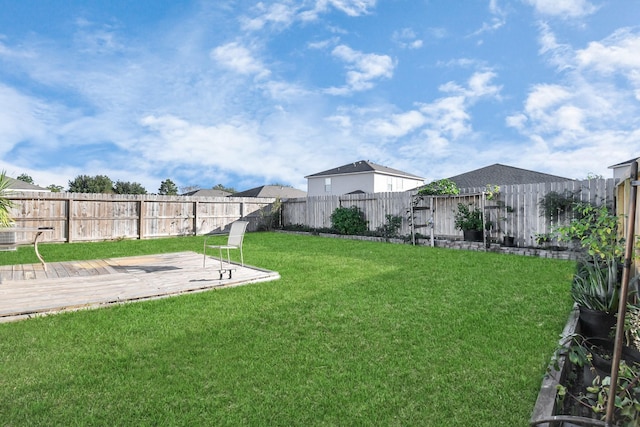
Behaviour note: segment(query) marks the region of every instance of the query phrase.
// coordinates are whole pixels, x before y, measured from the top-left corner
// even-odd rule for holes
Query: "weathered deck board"
[[[35,264],[0,267],[0,322],[18,320],[36,315],[83,308],[97,307],[110,304],[165,297],[185,293],[202,291],[218,287],[228,287],[279,279],[279,273],[253,267],[234,265],[236,270],[231,279],[225,278],[218,280],[218,263],[213,260],[207,262],[207,269],[202,267],[203,256],[194,252],[178,253],[102,260],[49,263],[46,273],[40,264]]]

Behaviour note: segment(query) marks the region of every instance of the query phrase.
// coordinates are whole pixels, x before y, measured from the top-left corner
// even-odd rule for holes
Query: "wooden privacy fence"
[[[38,227],[53,227],[54,231],[47,234],[41,241],[62,242],[95,241],[121,239],[142,239],[173,236],[198,235],[214,232],[222,232],[232,222],[242,218],[250,222],[249,229],[256,230],[270,210],[275,198],[192,197],[182,196],[132,195],[93,194],[83,193],[41,193],[9,193],[8,198],[16,204],[11,212],[17,228]],[[16,236],[16,243],[21,244],[30,242],[34,236],[18,232]]]
[[[614,179],[591,179],[591,180],[519,185],[507,185],[499,187],[499,193],[490,199],[485,187],[465,189],[462,195],[433,197],[433,208],[415,210],[412,217],[411,210],[412,203],[424,208],[431,205],[431,197],[426,196],[417,201],[416,192],[400,192],[311,197],[285,200],[282,204],[282,225],[291,225],[298,224],[313,228],[331,228],[331,215],[336,208],[356,206],[363,211],[369,223],[369,230],[375,230],[386,223],[386,215],[398,216],[402,218],[402,224],[399,235],[411,235],[411,221],[419,227],[415,231],[426,236],[432,231],[424,224],[432,224],[434,236],[445,238],[462,238],[462,232],[454,228],[454,216],[458,203],[470,204],[483,210],[486,219],[492,222],[491,237],[500,240],[506,235],[513,236],[518,246],[537,246],[536,237],[550,233],[555,226],[568,222],[571,218],[558,215],[547,218],[540,204],[542,198],[551,192],[563,195],[570,195],[577,201],[588,202],[598,205],[604,204],[614,207]]]

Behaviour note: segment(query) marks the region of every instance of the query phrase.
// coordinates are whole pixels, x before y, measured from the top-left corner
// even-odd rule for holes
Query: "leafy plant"
[[[571,289],[571,295],[574,301],[580,306],[595,310],[607,312],[614,312],[617,308],[619,300],[619,291],[620,285],[618,277],[619,273],[618,263],[612,258],[608,258],[605,263],[598,259],[586,259],[578,262],[577,270],[573,278]]]
[[[563,193],[559,193],[556,191],[551,191],[543,196],[539,202],[539,206],[542,208],[543,216],[549,221],[558,220],[570,212],[571,212],[577,200],[576,198],[576,194],[566,189]]]
[[[332,227],[342,234],[353,235],[364,233],[368,230],[368,222],[365,218],[364,212],[356,206],[349,207],[351,208],[340,207],[335,209],[331,216]]]
[[[385,224],[381,225],[382,226],[377,227],[377,231],[384,237],[387,239],[391,238],[398,237],[398,231],[402,224],[402,217],[389,214],[385,215],[386,220]]]
[[[479,208],[475,207],[472,209],[470,205],[466,205],[462,203],[458,203],[457,207],[457,211],[454,216],[456,229],[463,230],[474,230],[483,231],[483,217],[482,212]]]
[[[486,195],[486,199],[489,200],[493,200],[497,198],[499,194],[501,188],[497,185],[487,184],[484,191]]]
[[[258,227],[259,231],[270,231],[275,228],[279,228],[281,224],[281,220],[282,202],[280,197],[276,197],[273,203],[264,207],[259,210],[260,218],[260,223]]]
[[[10,183],[5,171],[0,172],[0,227],[6,227],[12,224],[13,220],[10,214],[10,209],[15,205],[12,201],[8,199],[6,195],[9,184]]]
[[[612,257],[620,259],[624,252],[624,239],[618,236],[618,230],[619,218],[610,212],[606,205],[596,206],[586,203],[575,203],[573,209],[579,216],[572,220],[570,224],[566,226],[557,227],[555,231],[559,236],[560,240],[568,241],[577,240],[589,255],[603,259]]]
[[[552,241],[553,237],[553,233],[536,233],[534,237],[534,239],[537,245],[539,245],[539,246]]]
[[[457,195],[460,191],[455,182],[449,179],[445,178],[446,179],[435,180],[423,187],[418,191],[418,194],[423,195]]]

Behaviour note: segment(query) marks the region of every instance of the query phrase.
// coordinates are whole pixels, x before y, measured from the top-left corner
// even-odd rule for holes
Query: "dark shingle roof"
[[[639,159],[638,158],[634,158],[626,161],[615,164],[608,167],[609,168],[615,168],[620,166],[624,166],[630,164],[635,161]]]
[[[184,196],[208,197],[228,197],[231,193],[226,191],[214,189],[200,189],[181,194]]]
[[[346,174],[367,172],[374,171],[396,176],[397,176],[422,180],[422,177],[395,169],[373,163],[369,161],[362,160],[352,163],[351,163],[335,168],[306,176],[305,178]]]
[[[231,194],[230,197],[264,197],[297,198],[306,197],[307,193],[292,187],[276,185],[265,185],[244,191]]]
[[[572,179],[509,166],[500,164],[495,164],[448,178],[455,182],[459,188],[482,187],[489,185],[511,185],[556,182],[568,181]]]
[[[6,189],[13,191],[36,191],[49,192],[49,189],[32,184],[23,181],[8,177],[6,177],[9,183],[8,188]]]

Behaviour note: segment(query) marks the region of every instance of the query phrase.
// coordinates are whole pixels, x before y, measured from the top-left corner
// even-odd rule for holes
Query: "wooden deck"
[[[203,268],[203,256],[194,252],[181,252],[168,254],[86,261],[48,263],[46,272],[41,264],[0,266],[0,322],[12,321],[55,312],[97,307],[112,304],[173,296],[185,293],[204,291],[215,288],[236,286],[252,283],[279,279],[279,273],[248,266],[233,265],[237,268],[230,280],[226,276],[220,281],[218,271],[219,263],[217,259],[208,257],[206,268]]]

